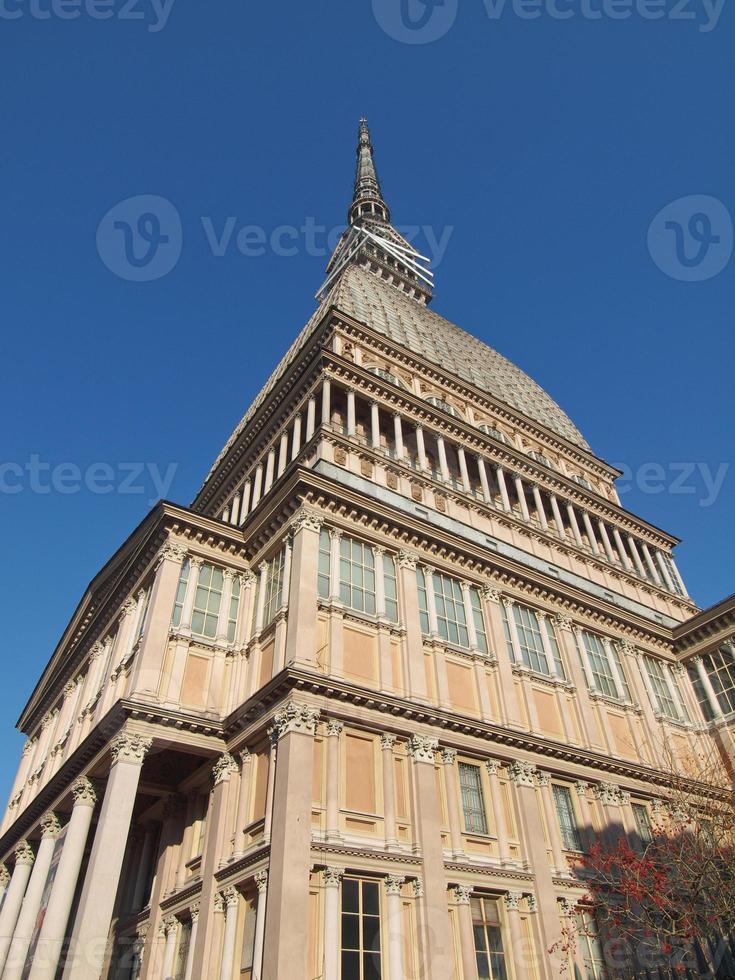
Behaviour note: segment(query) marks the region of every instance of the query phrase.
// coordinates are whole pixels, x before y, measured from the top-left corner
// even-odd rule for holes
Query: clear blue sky
[[[178,465],[167,497],[188,504],[233,426],[312,310],[326,259],[298,241],[295,255],[242,256],[234,245],[214,256],[201,222],[205,217],[218,237],[228,216],[266,231],[311,220],[330,228],[344,221],[352,183],[357,117],[370,120],[381,180],[396,223],[452,230],[449,245],[436,273],[435,308],[515,360],[559,400],[604,459],[636,469],[646,462],[662,465],[670,486],[655,494],[635,486],[624,498],[625,505],[683,538],[679,562],[694,597],[705,606],[732,591],[734,472],[728,472],[713,504],[701,475],[685,481],[695,493],[672,493],[676,464],[701,465],[711,476],[732,459],[734,258],[706,281],[688,282],[661,272],[648,253],[647,228],[662,207],[685,195],[706,195],[734,215],[732,97],[733,9],[725,10],[712,31],[700,7],[695,21],[571,17],[524,19],[509,9],[492,19],[479,0],[461,4],[451,29],[430,44],[395,41],[377,22],[396,23],[398,0],[352,2],[266,3],[176,1],[162,30],[148,30],[160,18],[141,0],[145,20],[122,20],[118,0],[111,20],[33,16],[26,0],[3,0],[0,31],[3,102],[0,260],[2,264],[2,464],[72,464],[84,475],[92,463]],[[3,685],[0,791],[5,799],[22,743],[12,726],[88,581],[146,513],[155,487],[146,479],[143,493],[36,492],[49,478],[22,472],[20,493],[0,493]],[[97,227],[110,208],[133,195],[163,195],[180,214],[183,245],[178,265],[157,281],[131,282],[112,273],[97,253]],[[56,471],[57,487],[74,486],[74,471]]]

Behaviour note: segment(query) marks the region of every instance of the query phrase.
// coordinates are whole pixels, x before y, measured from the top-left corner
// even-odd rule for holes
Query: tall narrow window
[[[675,697],[675,693],[670,685],[676,680],[670,675],[668,666],[658,659],[645,654],[643,658],[648,677],[655,697],[655,708],[665,717],[676,721],[681,720],[681,713]]]
[[[340,599],[347,607],[375,615],[375,567],[373,551],[371,547],[351,538],[343,536],[340,542]]]
[[[721,710],[725,715],[735,712],[735,661],[731,647],[726,645],[703,657],[705,669],[708,674],[717,698]]]
[[[636,827],[636,831],[639,838],[645,845],[652,840],[652,831],[649,813],[647,808],[644,804],[635,802],[631,804]]]
[[[204,563],[200,568],[198,582],[195,596],[191,627],[193,633],[210,638],[214,638],[216,634],[217,622],[222,595],[223,581],[222,569]]]
[[[428,610],[427,584],[425,574],[423,569],[420,565],[416,570],[420,626],[423,634],[428,634],[430,631],[430,626]]]
[[[275,618],[277,612],[283,603],[283,580],[285,557],[285,549],[281,549],[268,564],[266,576],[263,626],[270,624]]]
[[[232,582],[232,592],[231,596],[227,627],[227,638],[230,643],[234,642],[235,638],[241,589],[241,583],[239,575],[235,575]]]
[[[386,617],[392,622],[398,622],[398,609],[396,567],[394,558],[390,555],[383,553],[383,560],[384,590]]]
[[[580,952],[585,968],[587,980],[606,980],[608,975],[606,970],[604,952],[596,920],[591,913],[584,911],[575,915]]]
[[[477,642],[479,650],[484,653],[488,652],[488,646],[479,590],[473,586],[469,589],[470,601]]]
[[[479,766],[460,762],[458,767],[465,828],[466,832],[488,834],[487,822],[481,782],[481,775]]]
[[[557,784],[553,784],[553,795],[559,823],[563,847],[568,850],[582,851],[581,838],[573,805],[570,787]]]
[[[619,692],[615,679],[612,666],[605,647],[600,637],[583,629],[581,633],[583,647],[592,676],[592,688],[601,694],[616,699],[625,696],[625,692]],[[580,658],[582,658],[582,651],[580,650]]]
[[[352,878],[344,878],[342,884],[341,929],[341,980],[379,980],[382,976],[382,960],[380,918],[380,895],[378,882]]]
[[[557,675],[562,678],[565,676],[559,648],[553,626],[547,616],[541,621],[534,609],[512,603],[513,617],[520,646],[520,656],[523,663],[532,670],[548,676]],[[501,604],[505,640],[511,660],[514,662],[518,659],[514,648],[507,608],[505,604]],[[554,662],[550,664],[544,647],[541,629],[545,629],[549,648]]]
[[[172,623],[176,628],[180,625],[184,602],[190,571],[190,563],[187,557],[182,564],[175,600],[174,608],[172,618]]]
[[[433,573],[433,583],[439,635],[448,642],[467,648],[469,644],[464,605],[460,583],[456,580],[440,573]]]
[[[330,592],[330,572],[331,554],[329,533],[324,527],[320,531],[319,546],[318,569],[318,593],[320,597],[325,599],[329,598]]]
[[[503,943],[498,900],[487,898],[471,898],[471,908],[477,968],[479,980],[507,980],[508,974]]]

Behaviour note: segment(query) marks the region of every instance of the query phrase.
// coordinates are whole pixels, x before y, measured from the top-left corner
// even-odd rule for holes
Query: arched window
[[[508,440],[505,434],[501,431],[485,423],[481,423],[478,427],[480,431],[502,443],[507,443]]]
[[[367,370],[386,381],[398,387],[405,388],[407,387],[403,380],[393,374],[385,369],[375,366],[367,367]]]
[[[534,450],[528,451],[528,456],[535,461],[550,468],[553,468],[553,465],[549,459],[542,452]]]
[[[442,410],[455,417],[461,417],[459,411],[453,406],[447,402],[436,396],[427,396],[426,401],[433,406]]]

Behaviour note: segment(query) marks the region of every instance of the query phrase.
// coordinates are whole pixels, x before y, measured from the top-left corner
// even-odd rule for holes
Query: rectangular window
[[[487,653],[489,649],[488,646],[479,590],[475,586],[471,586],[469,591],[470,597],[470,601],[478,648],[482,653]]]
[[[648,809],[644,804],[634,802],[631,804],[636,827],[636,831],[640,841],[646,844],[650,842],[652,838],[651,824]]]
[[[318,571],[318,593],[321,598],[328,599],[330,594],[330,559],[331,555],[330,546],[330,539],[328,531],[324,528],[320,529]]]
[[[435,572],[433,576],[433,584],[439,635],[446,641],[455,645],[468,648],[469,642],[463,598],[460,584],[457,580],[443,574]]]
[[[681,720],[681,714],[673,692],[667,681],[673,682],[674,678],[670,676],[668,666],[658,659],[645,654],[643,659],[651,686],[653,690],[656,702],[654,706],[658,712],[667,718],[677,721]]]
[[[187,557],[182,564],[175,600],[174,608],[172,618],[172,623],[176,628],[180,625],[184,602],[190,571],[190,563]]]
[[[241,583],[239,575],[234,575],[232,583],[232,590],[227,628],[227,638],[230,643],[234,642],[236,633],[237,619],[241,589]]]
[[[343,536],[340,541],[340,599],[347,607],[374,615],[376,610],[375,601],[375,567],[373,551],[371,547],[349,537]]]
[[[475,765],[460,762],[458,768],[465,828],[465,832],[487,834],[488,830],[482,789],[480,767]]]
[[[390,555],[383,553],[383,560],[384,590],[386,616],[391,622],[398,623],[398,598],[397,587],[396,566],[394,558]]]
[[[477,968],[479,980],[508,980],[508,974],[502,936],[498,899],[472,897],[471,908]]]
[[[283,604],[283,582],[285,559],[285,549],[281,549],[268,564],[265,583],[265,597],[263,611],[263,627],[268,626],[275,618],[276,614]]]
[[[543,617],[543,625],[535,610],[516,603],[512,603],[513,617],[520,647],[521,660],[529,669],[548,676],[556,675],[563,678],[565,676],[559,648],[553,626],[548,617]],[[513,645],[512,634],[506,604],[501,605],[505,639],[512,661],[516,663],[517,657]],[[542,628],[546,630],[549,648],[553,658],[553,664],[549,664],[543,643]]]
[[[344,877],[342,884],[341,907],[341,980],[380,980],[382,976],[382,959],[380,917],[380,887],[377,881],[366,880]]]
[[[195,596],[191,627],[194,634],[212,638],[216,636],[217,623],[222,595],[223,581],[223,574],[222,569],[208,564],[202,564],[199,570],[199,576]]]
[[[573,805],[571,790],[568,786],[552,784],[553,795],[559,823],[563,847],[568,850],[582,851],[582,846],[581,838]]]
[[[735,660],[730,646],[724,646],[703,657],[705,670],[708,674],[716,695],[721,710],[725,715],[735,712]]]
[[[585,967],[587,980],[606,980],[608,975],[606,970],[604,952],[596,920],[591,913],[584,911],[575,915],[580,953]]]
[[[583,646],[592,676],[592,689],[604,695],[616,699],[620,697],[607,651],[600,637],[584,630],[581,633]]]

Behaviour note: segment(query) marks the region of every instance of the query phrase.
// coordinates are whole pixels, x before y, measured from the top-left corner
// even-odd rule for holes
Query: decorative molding
[[[146,755],[153,744],[153,740],[137,733],[121,732],[112,739],[110,745],[113,765],[121,762],[138,765],[142,765]]]
[[[425,735],[413,734],[407,743],[408,753],[415,762],[430,763],[433,765],[435,761],[434,755],[438,748],[438,739]]]

